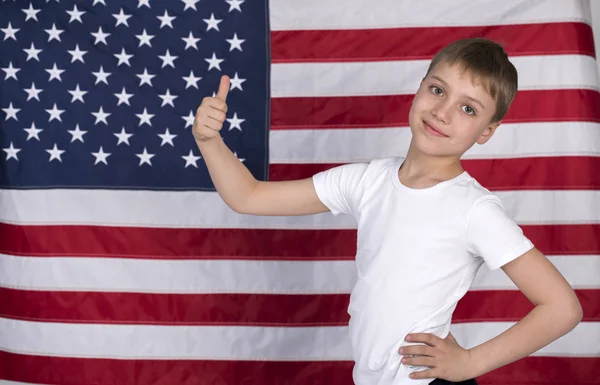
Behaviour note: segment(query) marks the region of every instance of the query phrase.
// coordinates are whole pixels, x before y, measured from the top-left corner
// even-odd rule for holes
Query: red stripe
[[[28,291],[0,288],[0,317],[16,319],[52,322],[81,323],[192,325],[296,326],[346,326],[349,319],[347,308],[349,298],[347,294],[291,295],[241,294],[163,294],[141,293]],[[520,291],[493,291],[469,291],[459,303],[453,317],[453,323],[488,321],[518,322],[534,307]],[[584,321],[600,321],[600,290],[576,290],[584,311]],[[498,306],[498,304],[510,304],[510,306]]]
[[[333,97],[303,97],[273,98],[271,112],[271,129],[326,129],[408,127],[408,117],[413,95],[398,95],[355,96]],[[515,99],[503,121],[505,123],[578,121],[600,122],[600,93],[594,90],[582,89],[561,89],[559,90],[533,90],[519,91]]]
[[[484,186],[492,191],[523,190],[600,190],[600,161],[600,157],[582,156],[576,156],[554,157],[490,159],[476,159],[462,160],[463,167],[467,171]],[[273,181],[291,180],[307,178],[317,173],[332,168],[341,164],[270,164],[269,179]]]
[[[457,27],[382,28],[378,29],[275,31],[271,33],[272,62],[276,63],[299,62],[325,62],[403,60],[423,60],[430,59],[443,47],[455,40],[472,37],[484,37],[501,43],[510,56],[558,54],[580,54],[594,56],[595,52],[592,27],[586,23],[576,22],[528,24],[516,25]]]
[[[353,363],[348,361],[250,361],[190,360],[131,360],[37,356],[19,354],[0,351],[0,379],[11,381],[55,385],[79,385],[83,384],[106,385],[218,384],[223,385],[282,385],[286,384],[303,385],[328,384],[335,385],[353,385],[352,374]],[[478,382],[482,385],[534,385],[597,385],[596,379],[600,377],[600,357],[527,357],[514,363],[495,370],[479,378]]]
[[[356,250],[356,229],[340,230],[221,229],[166,229],[123,227],[75,226],[21,226],[9,224],[0,224],[0,253],[28,256],[105,257],[167,259],[255,259],[276,260],[353,260]],[[522,225],[523,229],[540,250],[548,255],[600,255],[600,224],[562,224],[558,225]]]

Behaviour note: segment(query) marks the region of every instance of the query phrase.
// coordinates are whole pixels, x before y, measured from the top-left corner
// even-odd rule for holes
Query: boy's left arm
[[[431,334],[418,333],[410,335],[410,342],[421,342],[427,345],[406,346],[401,351],[401,355],[414,354],[425,356],[411,358],[407,357],[403,358],[403,363],[410,365],[423,365],[432,367],[432,369],[413,373],[412,378],[440,378],[452,381],[462,381],[476,377],[530,355],[569,332],[581,321],[583,312],[579,301],[570,285],[550,261],[538,249],[534,248],[503,266],[502,269],[521,291],[535,306],[525,317],[501,334],[486,342],[467,350],[461,348],[451,334],[445,340]]]

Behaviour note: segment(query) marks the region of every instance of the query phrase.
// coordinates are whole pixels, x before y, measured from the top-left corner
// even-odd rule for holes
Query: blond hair
[[[461,66],[463,70],[471,74],[475,80],[479,80],[490,95],[496,102],[496,110],[491,122],[499,121],[504,117],[516,95],[518,86],[518,76],[517,71],[513,64],[509,61],[508,56],[501,45],[490,40],[482,38],[466,38],[451,43],[438,52],[430,63],[427,74],[439,63],[446,63],[450,65],[457,64]]]

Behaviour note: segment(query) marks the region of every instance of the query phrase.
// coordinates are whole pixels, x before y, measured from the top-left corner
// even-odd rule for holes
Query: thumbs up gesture
[[[215,97],[205,97],[196,112],[193,128],[193,134],[197,141],[207,141],[218,136],[226,117],[227,108],[226,99],[230,86],[230,78],[225,75],[221,77],[219,88]]]

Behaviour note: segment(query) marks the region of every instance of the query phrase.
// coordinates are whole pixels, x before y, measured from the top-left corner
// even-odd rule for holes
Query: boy
[[[358,278],[351,295],[348,311],[350,315],[349,331],[355,364],[352,377],[357,385],[444,384],[450,381],[476,384],[474,378],[533,353],[573,329],[583,317],[580,303],[567,281],[523,234],[520,228],[504,213],[501,202],[461,168],[460,158],[474,143],[483,144],[492,137],[514,98],[517,90],[517,73],[501,46],[484,39],[464,39],[448,45],[435,56],[413,100],[409,115],[412,138],[407,155],[339,166],[303,180],[276,182],[258,182],[224,144],[219,135],[227,110],[228,77],[223,76],[216,98],[205,98],[197,111],[193,133],[217,190],[224,201],[238,213],[258,215],[303,215],[327,212],[352,215],[358,222],[358,241],[356,259]],[[527,316],[499,336],[468,350],[459,346],[449,331],[452,313],[468,289],[483,262],[492,270],[500,267],[535,306]]]

